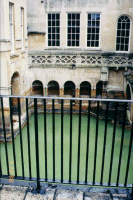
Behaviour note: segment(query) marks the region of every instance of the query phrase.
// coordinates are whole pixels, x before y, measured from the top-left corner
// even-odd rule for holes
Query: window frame
[[[131,36],[132,22],[131,17],[130,16],[126,14],[124,14],[120,15],[117,19],[116,27],[116,31],[115,44],[115,52],[118,53],[129,53],[130,52],[130,48]],[[128,51],[123,50],[125,51],[123,51],[119,50],[121,51],[117,50],[116,51],[117,39],[117,33],[118,27],[117,29],[118,25],[118,20],[123,16],[127,16],[128,17],[130,21],[130,25],[129,38],[128,47]]]
[[[24,8],[22,7],[20,7],[20,20],[21,24],[20,22],[21,28],[21,40],[22,50],[24,50]]]
[[[101,21],[102,17],[102,13],[100,12],[89,12],[88,10],[86,20],[87,27],[86,25],[86,48],[89,49],[96,50],[100,50],[101,48],[101,23],[102,19]],[[88,14],[92,14],[90,15],[95,14],[100,14],[100,18],[99,27],[99,41],[98,39],[99,43],[99,46],[98,47],[94,46],[95,47],[91,46],[87,46],[87,42],[88,30],[87,31],[88,27]]]
[[[47,20],[46,19],[47,32],[46,30],[47,36],[47,48],[60,48],[61,40],[61,25],[60,27],[61,19],[60,21],[61,16],[60,12],[48,12],[46,16]],[[51,45],[50,47],[48,43],[49,41],[48,37],[49,35],[48,27],[49,29],[48,22],[48,16],[50,13],[52,15],[53,14],[57,15],[55,14],[59,14],[59,42],[59,46],[55,46],[57,45],[53,46]],[[56,36],[58,33],[56,33],[55,35],[56,38]],[[55,41],[58,41],[56,40],[57,38],[56,39],[55,37]],[[53,32],[50,33],[51,35],[52,33]],[[54,27],[56,27],[55,25]],[[52,39],[51,40],[52,42]]]
[[[66,34],[66,47],[69,48],[80,48],[81,43],[80,45],[81,39],[81,12],[67,12],[66,15],[67,15],[66,18],[67,25]],[[79,46],[68,46],[68,14],[79,14],[80,18],[79,19],[80,24],[79,27]],[[76,26],[75,25],[75,27],[76,27]],[[72,34],[72,33],[71,32],[71,34]],[[76,40],[75,39],[75,41],[76,41]]]
[[[10,34],[11,48],[11,53],[14,53],[15,49],[14,44],[15,46],[15,40],[14,25],[14,4],[11,2],[9,2],[9,26]]]

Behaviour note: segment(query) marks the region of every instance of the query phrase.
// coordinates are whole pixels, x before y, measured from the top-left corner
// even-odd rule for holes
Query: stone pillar
[[[96,89],[92,89],[91,92],[91,98],[95,98],[96,96]]]
[[[48,96],[48,88],[46,88],[46,96]]]
[[[75,90],[75,97],[78,98],[80,97],[80,89],[78,88],[76,89]],[[78,99],[77,101],[76,99],[75,103],[79,103]]]
[[[60,88],[59,91],[59,97],[63,97],[64,95],[64,88]]]

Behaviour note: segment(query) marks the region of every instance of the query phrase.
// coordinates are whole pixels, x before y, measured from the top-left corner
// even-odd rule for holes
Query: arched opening
[[[102,97],[103,83],[104,82],[100,81],[96,84],[96,97]]]
[[[89,82],[85,81],[81,83],[80,86],[80,95],[86,95],[90,97],[91,95],[91,84]]]
[[[131,100],[131,94],[129,84],[128,84],[126,88],[126,98],[129,100]]]
[[[50,81],[48,84],[48,95],[49,95],[52,96],[50,95],[59,96],[59,86],[58,82],[54,81]]]
[[[16,72],[12,75],[11,80],[11,95],[20,95],[20,77],[18,72]],[[12,102],[13,114],[17,113],[18,111],[18,102],[17,98],[12,98]]]
[[[66,83],[65,81],[64,88],[64,95],[69,95],[73,97],[75,97],[75,84],[71,81],[67,81]]]
[[[37,95],[42,96],[43,94],[43,85],[41,81],[37,80],[35,80],[32,84],[32,93],[33,95]]]

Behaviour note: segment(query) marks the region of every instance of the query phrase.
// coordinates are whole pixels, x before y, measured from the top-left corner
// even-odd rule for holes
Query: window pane
[[[90,41],[87,41],[87,46],[90,47]]]
[[[68,46],[71,46],[71,41],[68,41]]]
[[[55,21],[52,21],[52,26],[55,26]]]
[[[72,41],[72,46],[75,46],[75,41]]]
[[[71,39],[71,34],[68,34],[68,39]]]
[[[94,41],[91,41],[91,46],[94,47]]]
[[[76,46],[79,46],[79,41],[76,41]]]
[[[75,14],[72,14],[72,19],[75,19]]]
[[[120,43],[120,39],[121,38],[117,37],[117,43]]]
[[[51,14],[48,14],[48,20],[51,20]]]
[[[72,39],[75,39],[75,34],[72,34]]]
[[[48,21],[48,26],[51,26],[51,21]]]
[[[55,19],[55,14],[52,14],[52,19]]]
[[[56,41],[56,46],[60,46],[59,40]]]
[[[48,34],[48,39],[51,39],[51,34]]]
[[[60,15],[58,14],[56,14],[56,19],[59,20],[60,19]]]
[[[49,39],[48,44],[48,46],[51,46],[51,41]]]
[[[52,46],[55,46],[55,40],[52,41]]]
[[[58,34],[57,33],[56,37],[59,41],[60,38],[60,35]]]
[[[91,14],[88,14],[88,20],[91,20]]]
[[[125,45],[125,51],[128,51],[128,45]]]
[[[99,45],[99,41],[96,41],[95,43],[95,47],[98,47]]]
[[[80,28],[76,28],[76,33],[79,33],[80,32]]]
[[[68,26],[71,26],[71,20],[68,20]]]

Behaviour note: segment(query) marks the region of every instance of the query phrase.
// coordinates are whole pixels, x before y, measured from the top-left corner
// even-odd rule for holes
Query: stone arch
[[[80,85],[80,95],[86,95],[90,97],[91,95],[91,84],[87,81],[83,81]]]
[[[73,81],[66,81],[64,85],[64,95],[69,95],[73,97],[75,97],[75,85]]]
[[[11,80],[11,95],[20,95],[20,76],[18,72],[16,72],[12,75]]]
[[[51,80],[48,84],[48,94],[49,96],[53,95],[56,96],[54,95],[58,96],[59,96],[59,85],[57,81],[52,80],[52,82]]]
[[[18,72],[17,71],[15,72],[14,73],[11,78],[11,95],[18,95],[16,96],[20,95],[20,76]],[[17,113],[18,111],[18,102],[17,98],[12,98],[12,102],[13,114]]]
[[[41,81],[37,80],[35,80],[32,84],[32,95],[38,95],[42,96],[43,94],[43,85]]]
[[[96,84],[96,97],[102,97],[103,83],[104,82],[100,81]]]

